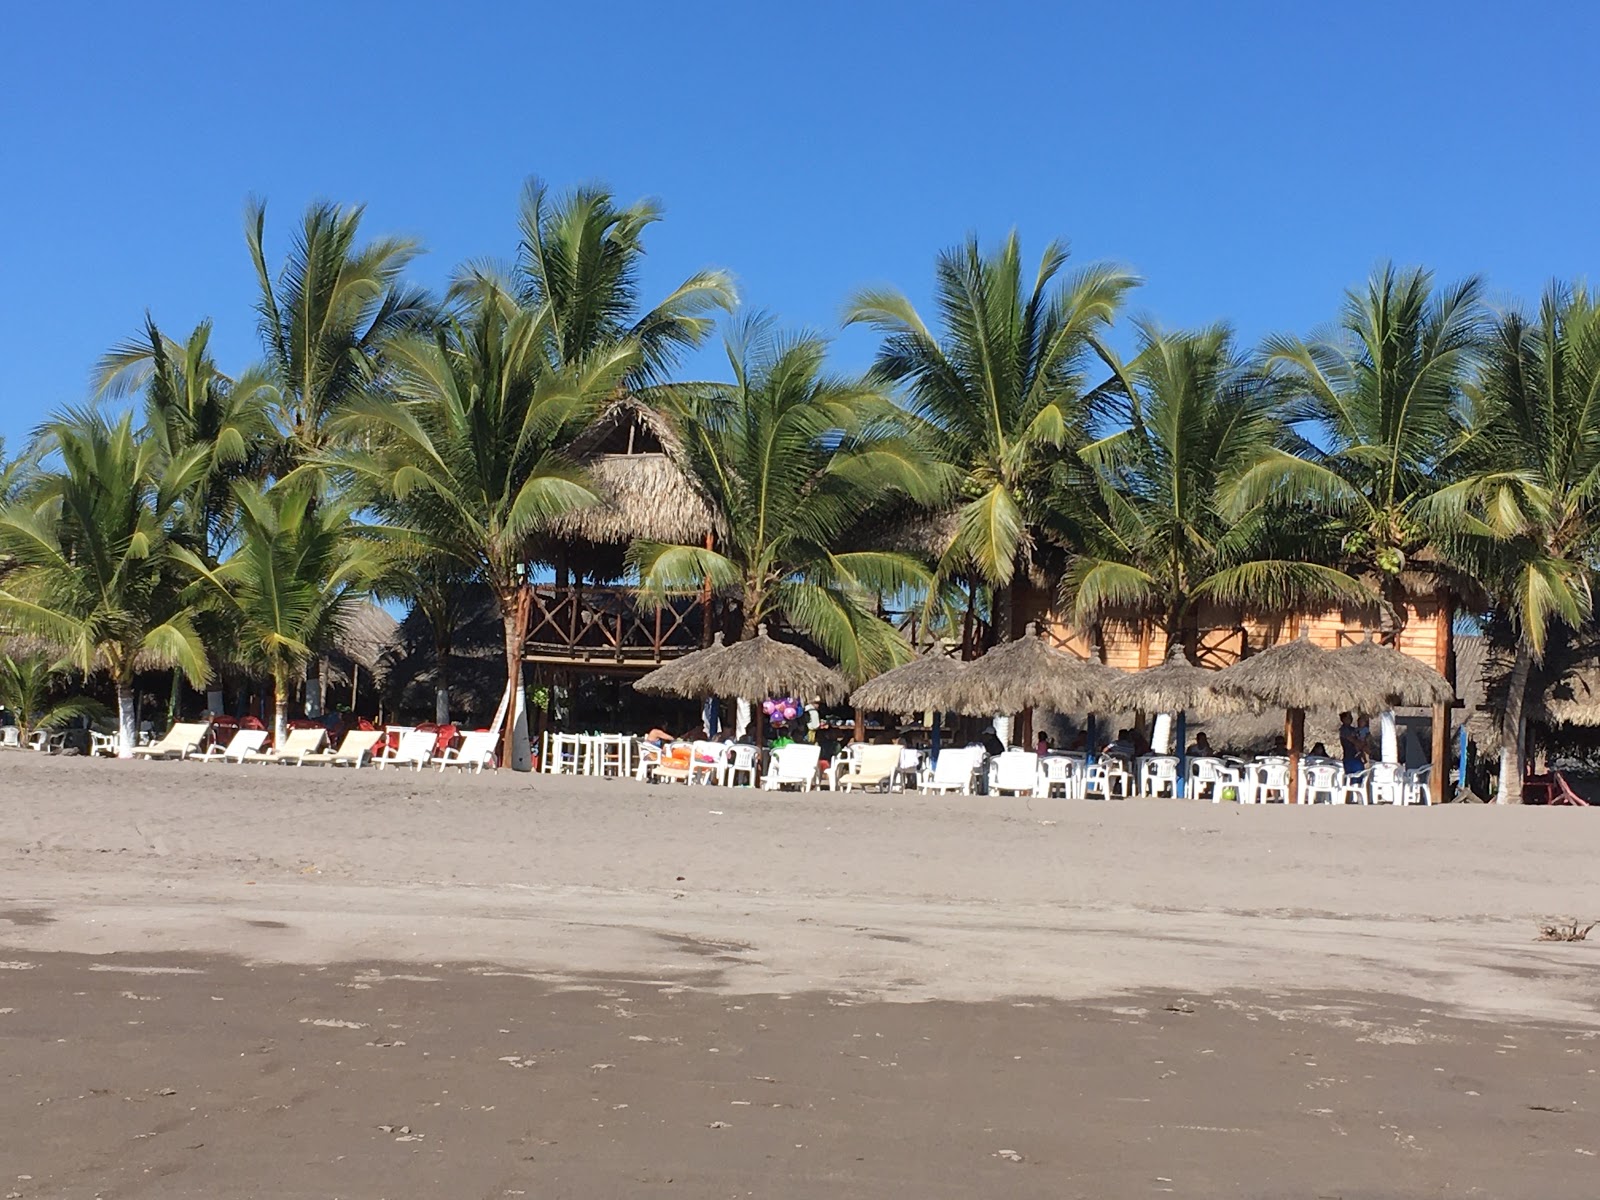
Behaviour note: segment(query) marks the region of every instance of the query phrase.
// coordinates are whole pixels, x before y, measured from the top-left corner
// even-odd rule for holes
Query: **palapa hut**
[[[861,685],[851,694],[850,701],[856,708],[868,711],[898,713],[944,710],[957,701],[967,667],[959,660],[951,658],[940,648],[908,663],[885,672]]]
[[[1121,673],[1100,663],[1056,648],[1038,635],[1037,627],[1029,622],[1021,639],[997,645],[965,668],[950,708],[971,715],[1023,714],[1023,742],[1031,741],[1033,710],[1037,708],[1064,713],[1101,711],[1108,705],[1110,689]]]
[[[670,600],[658,607],[640,608],[634,590],[618,585],[626,573],[625,552],[635,539],[711,546],[723,531],[719,516],[683,464],[684,449],[668,421],[632,396],[616,399],[568,450],[592,479],[601,502],[557,517],[541,547],[540,558],[553,573],[554,581],[533,583],[526,658],[549,667],[613,674],[644,670],[709,642],[713,623],[711,594]]]

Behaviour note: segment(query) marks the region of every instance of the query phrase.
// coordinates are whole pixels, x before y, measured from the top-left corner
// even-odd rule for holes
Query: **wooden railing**
[[[549,663],[650,666],[700,648],[707,617],[706,607],[700,598],[673,598],[656,607],[640,606],[632,589],[619,587],[560,587],[535,584],[532,591],[525,657],[531,661]]]

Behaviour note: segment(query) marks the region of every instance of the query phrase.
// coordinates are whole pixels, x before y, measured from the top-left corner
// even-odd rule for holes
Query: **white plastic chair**
[[[767,773],[762,785],[765,790],[779,790],[785,787],[797,787],[804,791],[810,791],[817,783],[820,746],[809,743],[793,743],[773,750]]]
[[[1372,763],[1369,768],[1369,787],[1370,803],[1377,804],[1403,805],[1406,801],[1406,771],[1400,763]]]
[[[1047,797],[1055,794],[1056,788],[1060,787],[1062,796],[1067,799],[1077,799],[1082,797],[1083,776],[1083,760],[1068,755],[1050,754],[1040,758],[1038,791]]]
[[[1086,769],[1084,791],[1086,798],[1114,799],[1128,797],[1133,789],[1134,778],[1128,769],[1127,761],[1117,756],[1103,755]]]
[[[1176,756],[1162,755],[1147,755],[1138,760],[1140,794],[1147,797],[1164,796],[1177,796],[1178,760]]]
[[[612,776],[619,778],[627,777],[631,770],[631,760],[632,738],[623,734],[602,734],[594,739],[590,752],[592,772],[603,777]]]
[[[1358,772],[1343,775],[1341,788],[1342,802],[1346,804],[1359,804],[1364,805],[1372,802],[1369,789],[1371,768],[1369,767]]]
[[[471,767],[475,773],[481,773],[484,767],[496,768],[495,750],[499,735],[490,731],[470,731],[463,734],[459,745],[447,748],[437,761],[441,775],[447,766],[462,768]]]
[[[546,773],[567,774],[579,774],[583,773],[585,740],[582,735],[565,733],[552,733],[550,737],[550,752],[547,758]]]
[[[1260,803],[1288,803],[1290,799],[1288,780],[1289,771],[1288,760],[1275,757],[1258,761],[1247,766],[1247,772],[1250,777],[1252,798],[1247,802],[1241,792],[1241,802]]]
[[[834,755],[824,775],[828,789],[834,791],[839,790],[839,778],[853,768],[856,756],[865,743],[851,743],[840,748]]]
[[[989,787],[991,794],[1000,795],[1010,793],[1022,796],[1033,796],[1037,786],[1039,769],[1037,753],[1023,750],[1008,750],[993,759],[990,765]]]
[[[0,726],[0,747],[17,749],[21,747],[20,729],[15,725]]]
[[[757,786],[760,772],[760,753],[756,746],[736,742],[730,748],[723,766],[723,776],[722,781],[724,786],[739,786],[740,777],[744,775],[747,786],[753,787]]]
[[[691,745],[689,784],[707,785],[713,782],[721,782],[728,748],[724,743],[704,740],[695,740]]]
[[[981,764],[983,752],[981,747],[943,748],[931,770],[925,767],[919,779],[919,791],[923,794],[944,794],[952,792],[970,795]]]
[[[1432,768],[1431,764],[1407,773],[1405,783],[1405,803],[1428,805],[1433,803],[1431,787],[1431,774]]]
[[[1299,783],[1299,802],[1303,804],[1329,803],[1336,804],[1341,802],[1344,794],[1343,772],[1339,766],[1325,763],[1302,764]]]
[[[922,751],[914,748],[906,747],[901,749],[898,768],[892,783],[892,791],[903,791],[907,786],[914,787],[920,777],[925,756]]]
[[[1217,800],[1223,765],[1222,761],[1214,757],[1202,756],[1188,759],[1186,795],[1192,799],[1206,799]]]

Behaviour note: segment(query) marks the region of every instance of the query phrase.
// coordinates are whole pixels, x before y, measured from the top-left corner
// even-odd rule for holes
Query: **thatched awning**
[[[1174,646],[1167,660],[1157,667],[1126,674],[1115,680],[1110,689],[1110,701],[1120,709],[1158,713],[1187,713],[1205,716],[1242,711],[1248,707],[1247,702],[1232,694],[1218,691],[1216,685],[1220,672],[1199,667],[1188,660],[1180,646]]]
[[[972,715],[989,715],[1035,709],[1067,713],[1103,710],[1108,705],[1110,690],[1122,674],[1096,661],[1086,660],[1046,644],[1031,622],[1022,638],[995,647],[966,667],[952,709]]]
[[[1313,643],[1304,633],[1296,639],[1275,645],[1216,673],[1216,689],[1238,697],[1259,708],[1345,710],[1373,713],[1393,707],[1383,683],[1348,658]]]
[[[1367,674],[1384,688],[1389,707],[1427,707],[1437,704],[1452,704],[1456,698],[1455,690],[1441,674],[1424,663],[1394,648],[1372,641],[1370,633],[1365,641],[1338,649],[1334,654],[1355,665],[1357,670]]]
[[[696,694],[684,690],[684,681],[702,677],[712,656],[720,654],[726,650],[723,633],[719,631],[715,634],[712,645],[668,662],[634,681],[632,685],[636,690],[654,695],[692,696]]]
[[[348,613],[334,637],[333,651],[377,676],[396,647],[399,624],[392,615],[375,603],[366,602],[357,606]]]
[[[664,685],[660,677],[664,667],[635,683],[636,688],[649,682],[648,690],[664,690],[687,697],[710,696],[742,698],[752,700],[791,695],[807,701],[817,698],[832,703],[845,697],[850,689],[844,677],[797,647],[770,639],[764,624],[759,627],[756,637],[727,646],[715,646],[677,660]]]
[[[850,698],[853,706],[867,711],[900,713],[929,710],[942,711],[953,702],[958,702],[966,668],[962,662],[946,655],[941,648],[931,653],[883,673],[857,688]]]
[[[552,530],[557,536],[598,544],[625,544],[637,539],[682,544],[700,544],[708,533],[721,536],[725,530],[719,516],[685,467],[682,444],[668,421],[632,396],[614,402],[569,448],[572,457],[588,472],[602,501],[597,504],[564,515],[553,522]]]

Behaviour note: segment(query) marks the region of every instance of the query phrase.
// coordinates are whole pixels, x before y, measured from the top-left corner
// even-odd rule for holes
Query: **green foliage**
[[[932,583],[923,567],[910,556],[881,550],[842,550],[840,541],[868,515],[900,499],[933,504],[949,494],[948,473],[933,460],[878,384],[825,373],[826,342],[812,335],[781,335],[762,317],[739,323],[726,345],[733,383],[678,389],[667,412],[686,448],[687,464],[728,531],[716,547],[637,542],[629,552],[646,596],[694,592],[705,581],[738,597],[747,631],[776,614],[815,640],[853,678],[864,678],[906,659],[908,650],[898,633],[875,614],[879,596],[904,588],[924,589]]]
[[[89,697],[61,697],[60,693],[68,678],[68,672],[63,665],[40,653],[14,654],[0,651],[0,705],[14,716],[24,743],[33,731],[54,729],[82,716],[99,717],[105,714],[104,705]]]

